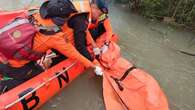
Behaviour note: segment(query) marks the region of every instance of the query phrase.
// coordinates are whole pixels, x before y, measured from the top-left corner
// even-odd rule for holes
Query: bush
[[[158,18],[164,19],[164,17],[168,17],[174,19],[175,22],[180,24],[191,25],[195,25],[195,0],[130,0],[133,1],[140,1],[135,3],[140,3],[134,5],[139,5],[138,9],[141,14],[147,17],[154,18],[160,19]]]
[[[144,16],[153,18],[165,16],[169,13],[168,12],[167,8],[168,8],[164,1],[166,0],[144,0],[140,2],[140,4],[141,12]]]
[[[120,3],[128,3],[130,1],[128,0],[114,0]]]

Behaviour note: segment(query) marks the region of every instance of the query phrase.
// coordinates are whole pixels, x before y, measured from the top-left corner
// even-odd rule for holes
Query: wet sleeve
[[[94,67],[94,64],[79,53],[72,44],[65,41],[64,38],[65,37],[53,37],[46,43],[50,46],[48,47],[55,49],[64,55],[69,58],[74,59],[80,62],[86,67]]]
[[[87,35],[86,31],[87,33],[88,23],[88,16],[84,14],[80,14],[82,15],[78,15],[70,19],[72,20],[69,20],[68,25],[68,26],[73,29],[74,34],[74,38],[75,48],[84,56],[91,61],[95,60],[94,59],[93,56],[92,58],[88,50],[87,49]]]

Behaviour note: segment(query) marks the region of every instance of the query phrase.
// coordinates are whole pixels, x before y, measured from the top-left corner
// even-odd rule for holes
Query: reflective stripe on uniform
[[[16,20],[13,22],[7,25],[0,29],[0,34],[2,34],[2,33],[7,31],[13,28],[23,24],[29,23],[28,19],[19,19],[21,20]]]

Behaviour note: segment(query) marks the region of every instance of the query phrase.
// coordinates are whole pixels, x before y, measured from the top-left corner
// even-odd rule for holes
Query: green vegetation
[[[147,17],[154,19],[158,19],[163,20],[169,22],[173,22],[179,24],[191,26],[195,26],[195,0],[128,0],[130,1],[130,5],[133,10],[138,12]]]

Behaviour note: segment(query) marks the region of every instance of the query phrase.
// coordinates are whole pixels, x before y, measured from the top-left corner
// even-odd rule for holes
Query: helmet
[[[70,0],[49,0],[45,2],[41,5],[40,9],[40,13],[41,17],[45,19],[45,18],[60,17],[67,17],[72,13],[77,12],[76,8],[74,6]]]

